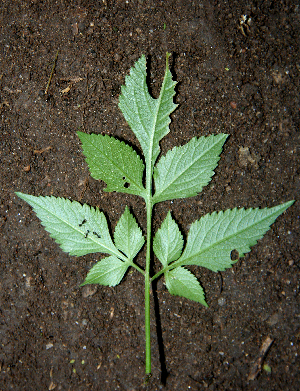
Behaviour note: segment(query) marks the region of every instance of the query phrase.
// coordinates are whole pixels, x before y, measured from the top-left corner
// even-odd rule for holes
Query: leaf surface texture
[[[155,187],[154,202],[159,202],[167,200],[196,196],[210,181],[219,160],[219,155],[222,151],[222,147],[227,137],[225,134],[219,134],[206,137],[195,138],[191,139],[188,143],[182,146],[176,147],[167,152],[166,156],[162,157],[154,168],[154,179]]]
[[[105,215],[97,209],[92,208],[85,204],[83,205],[75,201],[71,201],[63,198],[35,196],[19,193],[15,193],[21,198],[30,204],[40,220],[42,224],[63,250],[71,255],[81,256],[86,254],[100,252],[117,256],[126,260],[125,256],[119,252],[113,243],[109,232]]]
[[[119,284],[124,276],[127,270],[129,265],[125,262],[121,261],[120,259],[113,256],[109,256],[96,263],[91,269],[88,273],[84,282],[82,285],[91,284],[98,284],[108,286],[115,286]]]
[[[168,265],[167,264],[176,260],[180,257],[183,246],[183,238],[178,227],[178,226],[172,218],[170,210],[162,224],[160,229],[158,229],[153,241],[153,249],[155,254],[164,266]]]
[[[142,182],[144,169],[144,165],[141,159],[135,151],[128,145],[121,141],[107,135],[102,135],[88,134],[81,132],[77,132],[82,144],[83,149],[92,177],[98,180],[103,180],[107,185],[105,191],[116,191],[143,196],[145,190]]]
[[[182,255],[172,266],[191,265],[196,265],[205,267],[215,272],[224,270],[230,267],[237,261],[231,259],[231,253],[234,249],[239,253],[239,257],[250,251],[250,248],[256,244],[259,239],[269,230],[270,226],[280,214],[284,212],[294,201],[290,201],[272,208],[256,209],[235,209],[212,213],[206,215],[192,224],[188,235],[186,247]]]
[[[144,244],[144,238],[142,232],[137,223],[135,219],[130,212],[127,205],[123,214],[117,224],[115,229],[114,236],[114,240],[116,247],[120,250],[131,260],[134,258]]]
[[[125,79],[125,86],[121,86],[121,94],[119,98],[119,106],[127,122],[139,141],[145,157],[146,163],[153,166],[160,152],[159,141],[169,133],[170,114],[174,111],[177,106],[173,102],[173,96],[176,94],[174,88],[177,83],[172,80],[172,76],[168,66],[168,54],[167,57],[167,64],[163,82],[159,97],[156,99],[152,98],[149,93],[146,80],[147,75],[146,70],[146,59],[144,54],[135,64],[131,69],[130,74]]]
[[[173,295],[177,295],[200,303],[207,307],[203,290],[196,277],[188,270],[182,267],[178,267],[175,269],[173,269],[165,274],[166,285],[169,292]]]

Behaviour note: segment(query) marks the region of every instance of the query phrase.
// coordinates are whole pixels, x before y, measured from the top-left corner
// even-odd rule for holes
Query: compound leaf
[[[144,244],[144,238],[142,232],[137,223],[135,219],[130,212],[127,205],[123,214],[117,224],[115,229],[114,236],[114,241],[117,248],[121,251],[131,260],[134,258]]]
[[[182,267],[178,267],[170,271],[165,273],[166,286],[170,294],[184,297],[186,298],[200,303],[207,307],[209,307],[205,301],[205,297],[204,292],[200,284],[195,276],[188,270]]]
[[[98,180],[103,180],[107,185],[105,191],[109,192],[116,191],[143,196],[145,191],[142,181],[144,169],[144,165],[141,159],[131,147],[123,142],[107,135],[88,134],[81,132],[77,132],[82,144],[83,149],[92,177]]]
[[[154,238],[153,243],[153,249],[155,254],[164,266],[168,265],[167,264],[176,260],[180,257],[183,246],[183,238],[178,227],[178,226],[172,218],[170,211],[169,211],[160,228],[157,232]]]
[[[125,86],[121,86],[121,94],[119,98],[119,106],[127,122],[138,139],[144,154],[146,161],[152,168],[160,151],[159,142],[165,135],[169,133],[169,126],[170,120],[169,115],[174,111],[177,106],[173,102],[173,96],[176,94],[174,88],[177,83],[172,80],[172,76],[168,66],[168,61],[169,53],[167,53],[165,74],[159,97],[155,99],[150,96],[146,81],[146,59],[144,55],[139,59],[131,69],[130,75],[125,77]]]
[[[219,134],[206,137],[195,138],[191,139],[188,143],[182,146],[176,147],[167,152],[166,156],[162,157],[154,168],[155,193],[153,199],[154,203],[172,199],[183,198],[195,196],[209,183],[219,160],[219,155],[222,151],[222,147],[228,135],[224,134]]]
[[[109,256],[96,263],[91,269],[88,273],[84,281],[81,286],[89,284],[98,284],[108,286],[114,286],[118,285],[121,281],[129,266],[129,264],[120,260],[114,256]]]
[[[188,235],[186,247],[182,255],[177,261],[173,263],[173,266],[186,265],[196,265],[205,267],[215,272],[224,270],[232,266],[237,260],[231,260],[231,251],[236,250],[241,258],[246,253],[250,251],[250,247],[256,244],[258,240],[262,238],[276,218],[292,205],[294,201],[290,201],[272,208],[257,209],[237,209],[215,212],[206,215],[192,224]]]
[[[126,257],[117,250],[111,239],[106,220],[105,215],[97,209],[92,208],[85,204],[83,205],[77,202],[62,198],[51,197],[33,196],[17,192],[18,196],[30,204],[45,228],[60,246],[62,250],[72,255],[81,256],[86,254],[100,252],[114,255],[126,261]]]

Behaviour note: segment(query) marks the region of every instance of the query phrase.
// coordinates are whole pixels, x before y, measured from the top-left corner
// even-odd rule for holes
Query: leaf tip
[[[77,135],[82,142],[82,137],[85,137],[83,136],[87,134],[81,131],[76,131]]]
[[[287,208],[294,204],[295,200],[291,200],[286,202]]]
[[[166,66],[168,69],[169,65],[169,58],[171,55],[171,53],[167,52],[166,53]]]
[[[35,197],[28,194],[20,192],[15,192],[16,195],[23,200],[28,203],[29,203],[28,198],[30,199],[30,197]]]

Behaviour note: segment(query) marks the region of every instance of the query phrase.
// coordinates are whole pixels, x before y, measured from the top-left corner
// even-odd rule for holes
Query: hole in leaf
[[[124,175],[122,178],[124,181],[126,179]]]
[[[231,260],[234,261],[235,261],[239,259],[239,252],[235,249],[231,251],[230,256]]]
[[[124,188],[129,188],[130,187],[130,183],[126,182],[124,184]]]

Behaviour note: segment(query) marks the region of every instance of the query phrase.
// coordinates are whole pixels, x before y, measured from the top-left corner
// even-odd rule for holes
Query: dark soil
[[[1,203],[0,208],[1,245],[0,316],[0,390],[222,390],[299,390],[299,360],[300,325],[299,298],[299,160],[300,8],[296,1],[240,1],[140,0],[14,1],[2,0],[0,18]],[[156,97],[162,81],[167,50],[172,53],[171,66],[173,76],[178,82],[175,101],[180,105],[172,115],[171,132],[161,143],[162,153],[197,136],[223,132],[230,134],[213,180],[198,197],[158,204],[155,209],[153,230],[157,230],[169,209],[186,236],[190,224],[206,213],[234,207],[267,207],[296,198],[296,203],[281,216],[254,249],[226,272],[215,273],[195,267],[191,268],[204,286],[209,308],[168,294],[162,278],[153,288],[152,317],[152,353],[153,375],[148,384],[144,385],[144,355],[143,278],[135,271],[129,273],[119,286],[112,288],[92,285],[80,288],[87,272],[100,256],[71,257],[64,253],[44,230],[30,207],[13,193],[19,191],[35,195],[56,195],[98,206],[105,212],[113,229],[126,205],[130,206],[145,234],[146,228],[144,204],[138,197],[104,192],[105,184],[91,179],[76,131],[105,133],[127,141],[139,150],[139,145],[118,108],[118,98],[125,76],[141,54],[147,55],[151,93]],[[273,341],[254,380],[249,379],[262,345],[268,336]],[[47,95],[45,91],[58,48],[59,49],[55,70]],[[143,252],[136,261],[143,266]],[[154,259],[153,269],[158,271],[159,266]]]

